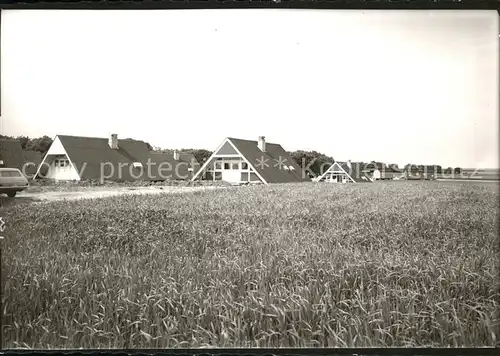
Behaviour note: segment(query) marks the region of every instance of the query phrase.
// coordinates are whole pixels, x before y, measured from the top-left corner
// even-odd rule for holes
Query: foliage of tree
[[[335,161],[333,158],[322,153],[315,151],[305,151],[299,150],[297,151],[289,152],[290,155],[301,168],[314,176],[318,176],[324,173]]]
[[[379,162],[372,160],[367,166],[379,169],[385,169],[387,168],[387,164],[383,163],[384,162]]]
[[[192,154],[195,158],[198,163],[202,164],[211,156],[213,152],[203,149],[193,149],[189,148],[191,149],[180,149],[177,151],[184,153]],[[174,151],[174,149],[165,149],[157,148],[157,146],[154,150],[156,151],[168,153],[172,154]]]
[[[198,163],[203,164],[204,164],[205,161],[209,159],[209,158],[213,153],[213,152],[208,150],[202,149],[182,149],[181,152],[192,154],[195,158]]]
[[[413,164],[409,163],[404,166],[404,171],[409,171],[413,169],[414,171],[416,168],[417,167]]]
[[[389,164],[388,167],[394,169],[392,170],[398,171],[400,170],[399,165],[395,163],[391,163],[393,164]]]
[[[45,155],[50,147],[53,141],[50,137],[45,135],[41,137],[35,138],[30,138],[27,136],[22,136],[14,137],[10,136],[0,135],[0,138],[7,139],[11,139],[20,141],[23,150],[31,150],[39,152],[43,155]]]

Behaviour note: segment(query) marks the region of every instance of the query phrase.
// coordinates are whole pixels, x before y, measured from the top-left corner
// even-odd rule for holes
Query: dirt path
[[[24,200],[47,201],[74,200],[80,199],[103,198],[124,195],[159,194],[167,194],[182,193],[207,190],[221,188],[211,186],[209,187],[123,187],[100,189],[96,189],[90,188],[86,190],[72,191],[59,191],[31,192],[27,191],[18,193],[14,199]]]

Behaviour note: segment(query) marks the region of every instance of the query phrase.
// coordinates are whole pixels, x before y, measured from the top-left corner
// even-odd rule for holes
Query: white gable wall
[[[48,167],[47,173],[42,178],[58,180],[80,180],[80,177],[70,158],[67,154],[58,136],[57,135],[52,144],[44,158],[39,168],[44,167]],[[65,156],[59,158],[65,158],[69,160],[69,165],[64,167],[60,167],[56,166],[55,161],[59,156]]]
[[[355,182],[349,174],[336,162],[325,172],[325,173],[318,178],[317,177],[317,182],[324,181],[332,183],[355,183]]]
[[[204,173],[208,173],[211,178],[210,180],[221,180],[234,184],[240,184],[250,182],[261,182],[267,184],[267,183],[256,171],[250,162],[247,160],[230,140],[226,138],[192,179],[193,181],[199,177],[203,177]],[[243,169],[243,163],[246,163],[247,167]],[[237,166],[233,167],[233,162]],[[227,163],[228,168],[225,168]],[[216,179],[216,176],[221,178]]]
[[[80,180],[80,178],[76,170],[72,164],[70,162],[68,166],[63,167],[59,167],[55,166],[55,161],[53,161],[51,165],[50,165],[47,173],[45,177],[46,179],[63,180]]]
[[[66,155],[66,151],[63,146],[58,136],[56,136],[56,137],[49,149],[47,153],[47,155]]]

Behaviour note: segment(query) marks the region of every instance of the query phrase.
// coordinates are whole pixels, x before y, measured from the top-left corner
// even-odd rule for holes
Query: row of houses
[[[223,181],[233,184],[259,184],[304,182],[309,181],[345,183],[368,183],[381,179],[396,179],[404,173],[393,167],[382,166],[376,163],[367,165],[358,163],[344,162],[334,162],[320,177],[312,177],[306,170],[299,166],[286,150],[279,144],[265,142],[265,137],[261,136],[256,141],[234,138],[225,138],[209,158],[201,165],[193,155],[177,151],[166,153],[154,151],[145,141],[129,139],[119,139],[115,133],[108,138],[100,138],[57,135],[48,151],[43,158],[38,153],[30,151],[23,151],[19,142],[12,140],[0,140],[0,165],[21,169],[26,176],[35,179],[68,180],[72,181],[89,180],[129,181],[138,180],[161,181],[168,180],[196,180]]]

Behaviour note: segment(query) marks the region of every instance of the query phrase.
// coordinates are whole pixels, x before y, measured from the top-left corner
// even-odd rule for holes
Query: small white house
[[[375,180],[380,180],[381,178],[381,174],[380,170],[376,169],[374,171],[373,169],[372,175],[372,179]]]
[[[308,177],[303,177],[303,173],[300,167],[290,155],[285,151],[281,145],[266,142],[265,137],[261,136],[257,141],[246,140],[233,138],[226,138],[219,146],[191,180],[203,179],[201,180],[224,181],[236,185],[250,183],[261,183],[265,184],[274,183],[299,182],[311,181]]]
[[[316,179],[317,182],[340,183],[353,183],[368,182],[372,182],[372,179],[365,174],[358,166],[357,164],[353,164],[349,161],[347,162],[335,162],[329,169]]]

